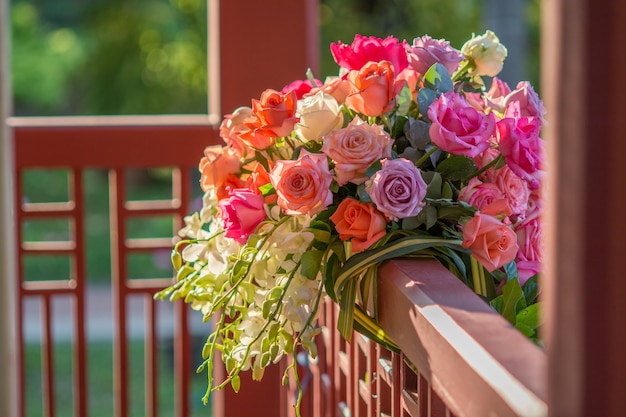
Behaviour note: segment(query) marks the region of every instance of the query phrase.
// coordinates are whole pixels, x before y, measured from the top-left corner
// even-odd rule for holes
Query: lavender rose
[[[451,75],[457,69],[463,56],[459,51],[452,47],[448,41],[442,39],[436,40],[427,35],[413,39],[413,45],[407,48],[409,64],[416,72],[422,75],[426,73],[429,68],[436,63],[441,63]]]
[[[420,212],[425,205],[424,201],[427,186],[422,177],[419,169],[408,159],[400,158],[398,159],[386,159],[382,161],[382,168],[378,171],[365,183],[367,192],[379,211],[383,213],[388,219],[393,220],[415,216]]]
[[[477,156],[489,148],[490,144],[488,140],[495,130],[496,119],[493,113],[486,115],[480,112],[473,107],[460,95],[451,90],[443,94],[431,104],[428,110],[428,116],[432,122],[429,132],[431,140],[435,145],[447,152],[458,155],[464,155],[472,158]]]

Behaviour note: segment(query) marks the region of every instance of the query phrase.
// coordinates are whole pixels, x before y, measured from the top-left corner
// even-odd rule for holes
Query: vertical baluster
[[[54,417],[56,413],[55,394],[54,369],[54,344],[52,332],[52,316],[50,295],[43,295],[42,311],[42,323],[43,329],[42,333],[43,337],[41,345],[42,361],[43,402],[45,417]]]

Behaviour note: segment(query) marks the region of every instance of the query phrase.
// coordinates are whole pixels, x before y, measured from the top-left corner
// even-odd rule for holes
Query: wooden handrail
[[[398,259],[386,262],[379,268],[379,319],[382,326],[399,345],[403,353],[429,382],[451,412],[459,417],[508,416],[544,416],[548,415],[547,396],[547,357],[545,352],[531,342],[435,260]]]

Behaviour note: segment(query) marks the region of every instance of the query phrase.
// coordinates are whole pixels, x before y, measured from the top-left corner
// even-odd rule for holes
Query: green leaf
[[[315,280],[320,270],[323,255],[323,251],[312,249],[307,251],[302,255],[301,260],[301,274],[305,277],[310,280]]]
[[[425,87],[429,88],[437,92],[442,93],[453,90],[453,85],[452,80],[446,68],[440,63],[436,63],[430,67],[424,76],[424,83]]]
[[[502,314],[511,324],[515,324],[518,312],[526,308],[526,304],[523,293],[518,280],[514,279],[507,282],[502,288],[503,296],[503,305]]]
[[[419,111],[420,113],[426,121],[429,121],[428,114],[428,109],[430,106],[436,99],[438,95],[434,90],[427,88],[423,88],[418,91],[418,97],[417,99]]]
[[[438,172],[432,171],[427,171],[422,174],[423,178],[427,184],[426,198],[431,199],[438,199],[441,197],[442,185],[443,184],[442,177]]]
[[[270,183],[268,183],[264,185],[259,187],[259,191],[261,191],[262,195],[265,196],[276,194],[276,192],[273,185]]]
[[[412,96],[411,89],[406,82],[397,98],[398,106],[396,113],[401,116],[406,116],[410,109],[412,102]]]
[[[528,279],[523,286],[522,289],[523,290],[527,305],[530,305],[535,303],[538,297],[540,290],[538,280],[538,275],[534,275],[534,276]]]
[[[504,297],[505,296],[501,295],[489,301],[490,306],[497,312],[501,314],[502,314],[504,306]]]
[[[450,199],[450,201],[453,197],[453,192],[451,187],[449,183],[448,182],[444,182],[442,187],[441,196],[440,198],[443,199]]]
[[[358,196],[360,201],[364,203],[367,203],[372,202],[371,198],[367,192],[366,189],[365,183],[363,183],[358,186],[357,191]]]
[[[367,168],[365,175],[371,178],[375,173],[381,169],[382,169],[382,164],[380,160],[377,160]]]
[[[505,265],[504,264],[504,269],[506,273],[507,277],[507,280],[518,280],[518,273],[517,266],[515,262],[516,261],[512,261]]]
[[[527,307],[519,312],[516,316],[516,326],[519,322],[524,325],[533,329],[537,329],[540,325],[540,315],[541,303],[536,303]]]
[[[477,170],[475,162],[471,159],[464,156],[459,155],[455,156],[452,156],[442,161],[437,165],[436,172],[438,172],[446,179],[452,181],[458,181],[472,176]]]
[[[340,309],[337,320],[337,328],[344,339],[350,342],[353,328],[355,303],[356,302],[357,282],[358,281],[356,277],[352,278],[341,289],[340,304]]]
[[[341,268],[341,263],[337,254],[333,252],[328,258],[323,272],[324,285],[327,294],[333,301],[337,302],[337,296],[334,291],[334,287],[335,279],[339,272]]]

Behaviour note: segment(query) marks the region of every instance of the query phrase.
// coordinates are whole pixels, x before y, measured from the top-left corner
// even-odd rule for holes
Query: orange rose
[[[325,81],[323,86],[311,90],[311,91],[308,95],[314,94],[321,89],[325,93],[333,96],[340,106],[343,104],[351,89],[349,81],[337,76],[333,76],[331,77],[327,77]]]
[[[496,217],[478,212],[476,212],[473,218],[466,223],[463,229],[463,241],[462,246],[471,250],[472,256],[486,268],[490,272],[496,270],[514,260],[518,250],[517,237],[514,231],[499,220]]]
[[[212,187],[220,188],[226,180],[229,175],[240,172],[240,158],[237,151],[229,147],[224,147],[219,145],[216,145],[205,148],[204,155],[199,164],[199,170],[201,174],[200,184],[203,191],[206,191]]]
[[[253,171],[250,176],[247,180],[246,184],[246,188],[253,190],[256,194],[260,195],[262,194],[259,188],[265,185],[270,183],[270,176],[261,163],[257,163]],[[275,204],[277,201],[277,194],[272,194],[267,196],[266,196],[264,200],[265,204]],[[271,161],[267,161],[270,163],[270,167],[272,167]]]
[[[351,92],[346,98],[345,103],[348,107],[358,112],[367,116],[379,116],[393,109],[396,103],[396,97],[401,90],[403,81],[396,81],[394,69],[391,63],[387,61],[369,62],[358,71],[354,70],[349,72],[347,77],[351,85]]]
[[[229,198],[231,190],[245,188],[246,183],[235,174],[229,174],[222,183],[217,189],[216,195],[218,200]]]
[[[260,100],[252,100],[253,112],[257,119],[256,123],[256,127],[267,136],[278,137],[289,136],[298,120],[296,116],[297,102],[296,94],[293,90],[285,94],[279,92],[271,89],[267,89],[262,94]]]
[[[351,239],[353,252],[359,252],[368,248],[375,242],[384,236],[386,232],[386,220],[384,215],[377,210],[373,204],[369,203],[362,203],[357,200],[351,198],[347,198],[339,204],[337,209],[330,219],[334,223],[339,234],[340,239],[345,240]]]

